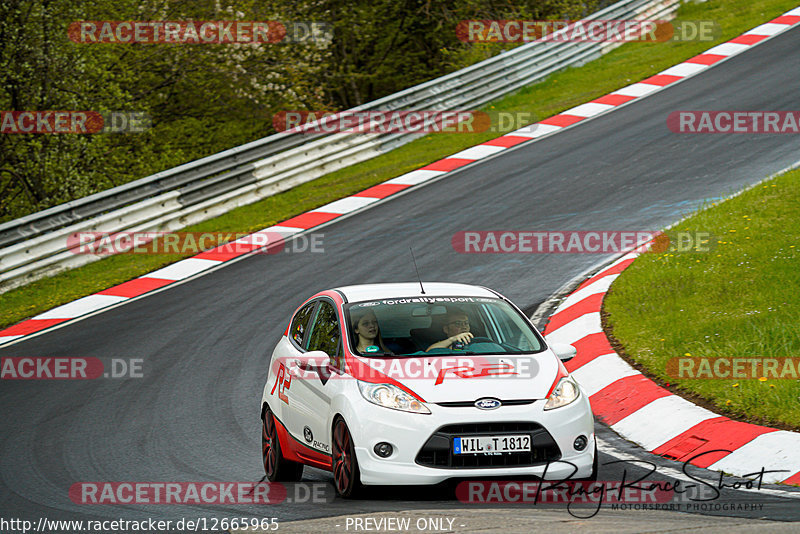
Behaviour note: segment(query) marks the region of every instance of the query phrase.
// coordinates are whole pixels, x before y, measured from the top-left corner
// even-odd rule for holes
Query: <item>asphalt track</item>
[[[708,199],[726,196],[800,160],[797,135],[678,135],[668,131],[665,118],[674,110],[800,110],[800,28],[795,28],[680,84],[548,138],[513,149],[324,227],[324,253],[255,255],[181,285],[0,350],[0,356],[72,356],[144,359],[144,378],[83,381],[1,381],[0,390],[3,418],[0,439],[0,509],[4,518],[175,518],[195,516],[272,515],[283,521],[366,512],[463,508],[440,488],[385,489],[357,502],[329,499],[328,503],[285,503],[277,506],[77,505],[68,499],[68,487],[79,481],[258,481],[262,476],[258,411],[269,355],[295,306],[320,289],[355,283],[415,280],[408,249],[412,245],[424,280],[465,282],[496,288],[529,312],[572,277],[604,258],[591,254],[508,255],[455,253],[450,242],[453,234],[466,230],[655,230],[670,224]],[[800,503],[768,492],[725,491],[716,502],[763,502],[761,511],[696,512],[779,520],[800,520]],[[600,427],[604,442],[624,453],[677,469],[681,468],[643,452]],[[601,466],[600,479],[617,480],[643,466],[618,464]],[[330,481],[324,472],[308,470],[307,481]],[[604,452],[600,462],[615,460]],[[604,510],[594,519],[602,526]]]

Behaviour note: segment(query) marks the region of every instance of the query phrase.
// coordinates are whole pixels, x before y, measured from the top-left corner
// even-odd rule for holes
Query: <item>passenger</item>
[[[474,336],[470,331],[469,318],[460,308],[449,308],[447,314],[445,323],[442,329],[447,338],[431,345],[426,349],[426,352],[436,348],[452,348],[453,344],[457,343],[465,345],[469,344]]]
[[[351,318],[354,335],[354,340],[357,340],[356,349],[358,353],[363,354],[375,353],[380,351],[386,354],[393,354],[385,345],[381,335],[378,321],[374,312],[370,310],[358,310],[351,310]]]

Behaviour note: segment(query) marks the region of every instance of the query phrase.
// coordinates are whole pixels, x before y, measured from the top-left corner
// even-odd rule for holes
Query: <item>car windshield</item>
[[[457,297],[416,297],[384,299],[353,303],[345,306],[346,321],[349,326],[349,337],[352,350],[367,357],[416,356],[442,354],[527,354],[543,351],[545,346],[541,338],[520,313],[503,299],[480,297]]]

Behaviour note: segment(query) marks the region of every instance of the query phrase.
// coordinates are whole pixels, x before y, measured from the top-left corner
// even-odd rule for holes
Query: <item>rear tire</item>
[[[304,465],[299,463],[287,460],[283,457],[277,433],[277,425],[269,406],[266,406],[262,417],[262,456],[266,477],[270,482],[287,481],[299,481],[302,477]]]
[[[332,464],[334,479],[334,483],[337,493],[344,498],[356,498],[363,489],[360,479],[360,474],[353,441],[346,424],[340,417],[334,424],[332,450]]]

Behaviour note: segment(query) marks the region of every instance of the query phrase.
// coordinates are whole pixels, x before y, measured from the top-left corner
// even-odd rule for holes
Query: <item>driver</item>
[[[459,343],[465,345],[471,341],[474,336],[470,331],[469,317],[461,309],[457,308],[448,309],[445,323],[442,329],[447,338],[431,345],[426,349],[426,352],[438,348],[451,348],[454,343]]]

